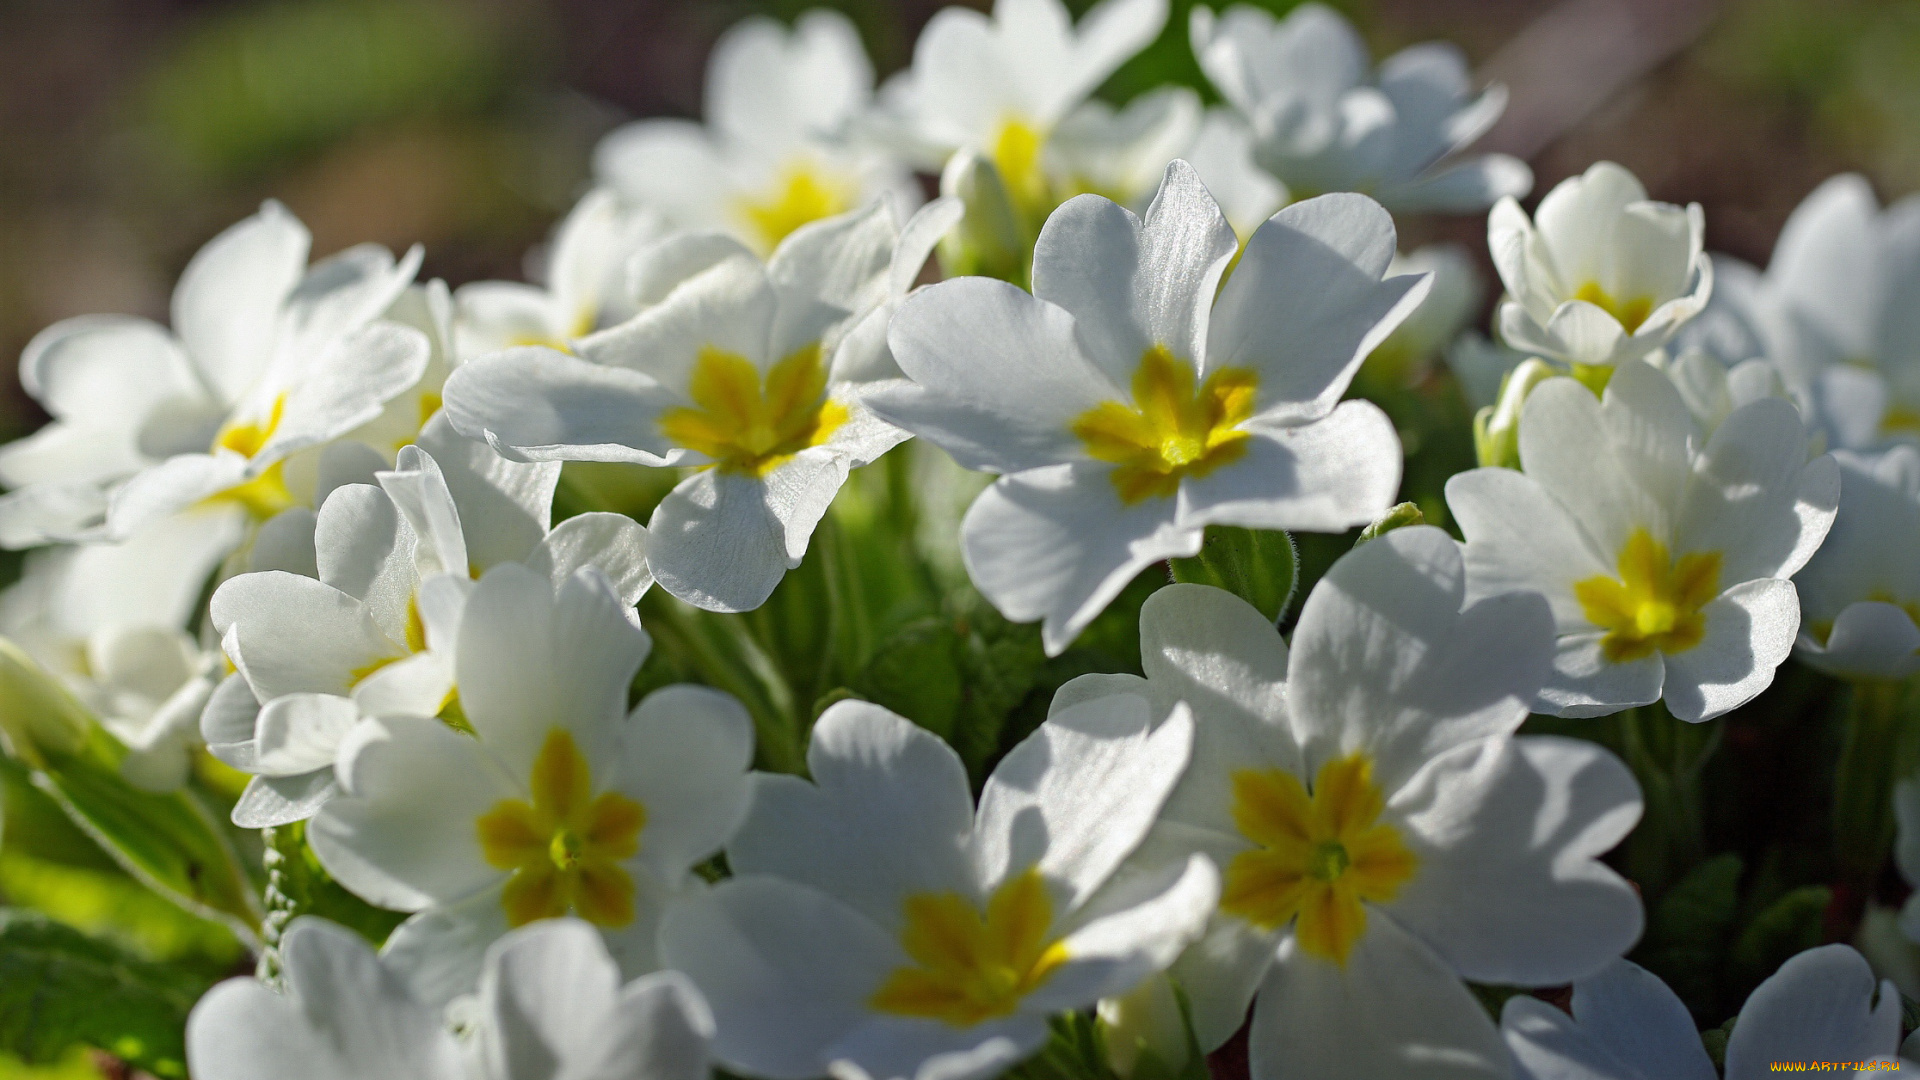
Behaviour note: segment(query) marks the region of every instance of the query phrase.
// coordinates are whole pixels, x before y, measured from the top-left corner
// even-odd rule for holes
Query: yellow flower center
[[[1043,154],[1047,134],[1022,119],[1010,117],[1003,121],[991,147],[989,155],[1015,207],[1036,227],[1043,221],[1054,205],[1049,182],[1043,166]]]
[[[770,253],[791,233],[808,223],[842,213],[853,208],[858,195],[850,185],[826,174],[811,163],[799,161],[785,167],[772,189],[763,195],[739,199],[736,208],[750,235],[760,246],[762,254]]]
[[[240,504],[256,518],[265,520],[293,506],[296,502],[284,479],[284,462],[276,461],[257,476],[211,497],[208,501],[228,501]],[[231,451],[251,459],[268,443],[281,421],[286,401],[283,395],[276,399],[266,419],[242,421],[228,424],[217,433],[212,445],[212,451]]]
[[[689,394],[696,406],[671,409],[659,421],[662,434],[676,445],[703,453],[723,470],[763,477],[802,449],[823,444],[849,417],[846,407],[827,397],[827,373],[817,341],[780,360],[766,374],[764,384],[757,368],[744,357],[709,347],[701,349],[690,380]]]
[[[939,1020],[956,1027],[967,1027],[1015,1012],[1021,999],[1041,985],[1068,956],[1064,945],[1047,937],[1053,921],[1052,902],[1037,871],[1030,869],[1001,885],[988,900],[984,917],[974,901],[954,893],[916,894],[905,899],[901,943],[916,965],[896,969],[868,1002],[874,1010],[891,1014]]]
[[[1279,929],[1293,920],[1296,940],[1305,951],[1343,965],[1367,925],[1362,901],[1387,902],[1414,875],[1418,862],[1392,825],[1379,822],[1385,799],[1371,776],[1371,760],[1359,753],[1327,762],[1319,769],[1311,795],[1297,777],[1281,769],[1242,770],[1232,775],[1232,813],[1239,830],[1257,846],[1236,856],[1227,867],[1220,908],[1267,930]]]
[[[1123,502],[1130,505],[1151,497],[1174,496],[1183,477],[1204,475],[1243,456],[1249,436],[1237,426],[1252,416],[1258,383],[1254,371],[1226,367],[1213,373],[1196,389],[1194,367],[1175,358],[1163,344],[1147,349],[1132,379],[1133,405],[1106,401],[1076,418],[1070,427],[1096,459],[1117,464],[1111,478]]]
[[[1575,583],[1574,592],[1588,621],[1607,631],[1601,642],[1604,657],[1614,663],[1638,660],[1655,652],[1678,653],[1697,646],[1704,637],[1706,621],[1701,609],[1719,593],[1720,552],[1690,553],[1672,561],[1667,548],[1643,528],[1637,528],[1622,548],[1618,561],[1619,579],[1597,576]]]
[[[639,837],[648,817],[641,803],[611,791],[593,796],[590,767],[569,732],[556,728],[549,734],[533,764],[529,785],[532,802],[504,798],[475,822],[484,857],[492,867],[513,872],[502,893],[502,903],[511,927],[571,912],[602,927],[621,927],[633,922],[635,885],[621,863],[639,852]]]
[[[1614,317],[1628,334],[1635,332],[1651,314],[1654,304],[1652,297],[1643,295],[1622,300],[1615,299],[1597,282],[1590,280],[1581,285],[1574,293],[1573,299],[1592,303]]]

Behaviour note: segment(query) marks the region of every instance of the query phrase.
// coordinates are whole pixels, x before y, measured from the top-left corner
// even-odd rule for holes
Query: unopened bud
[[[970,150],[960,150],[950,158],[941,178],[941,195],[959,199],[966,209],[957,227],[948,232],[939,245],[942,267],[947,276],[982,275],[1025,284],[1028,245],[1019,215],[998,169],[989,158]]]
[[[1539,383],[1559,373],[1542,359],[1530,358],[1517,365],[1503,380],[1496,404],[1481,409],[1474,419],[1474,434],[1477,459],[1481,466],[1519,469],[1519,428],[1525,399]]]
[[[48,753],[63,756],[77,753],[84,747],[91,722],[89,714],[51,674],[8,639],[0,638],[0,739],[9,755],[35,769],[46,769]]]

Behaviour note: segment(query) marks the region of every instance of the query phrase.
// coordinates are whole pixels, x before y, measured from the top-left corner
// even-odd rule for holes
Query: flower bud
[[[1474,435],[1477,458],[1481,466],[1519,469],[1520,465],[1518,446],[1520,421],[1525,399],[1539,383],[1559,373],[1552,366],[1537,358],[1529,358],[1520,364],[1503,379],[1497,404],[1481,408],[1474,418]]]
[[[91,720],[89,714],[55,678],[9,640],[0,637],[0,739],[9,755],[35,769],[47,768],[46,754],[70,755],[78,752],[85,744]]]
[[[1149,1056],[1162,1067],[1153,1071],[1162,1075],[1179,1075],[1188,1064],[1189,1042],[1182,1012],[1171,983],[1164,973],[1154,975],[1123,997],[1102,999],[1096,1008],[1108,1064],[1122,1080],[1130,1080]]]
[[[1017,210],[999,172],[990,159],[969,149],[956,152],[949,160],[941,178],[941,195],[959,199],[966,209],[960,223],[943,238],[940,245],[942,267],[947,277],[978,274],[1025,284],[1028,246]]]

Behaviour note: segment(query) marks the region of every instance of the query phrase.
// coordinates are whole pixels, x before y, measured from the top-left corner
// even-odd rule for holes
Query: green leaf
[[[950,619],[929,618],[908,625],[883,642],[856,681],[856,687],[864,697],[907,718],[951,742],[963,705],[963,636]]]
[[[1252,530],[1226,526],[1208,526],[1201,550],[1195,557],[1170,560],[1175,581],[1211,585],[1233,593],[1257,608],[1267,618],[1277,623],[1291,601],[1297,576],[1297,558],[1291,538],[1285,532]]]
[[[0,909],[0,1047],[29,1063],[52,1063],[77,1043],[97,1047],[161,1078],[185,1077],[184,1028],[188,1012],[206,986],[205,982],[133,957],[111,945],[35,913]]]
[[[1791,956],[1820,944],[1823,938],[1825,913],[1831,898],[1831,891],[1826,886],[1812,885],[1791,890],[1769,905],[1747,924],[1734,942],[1731,958],[1736,974],[1755,983],[1769,976]]]
[[[1717,987],[1722,950],[1730,934],[1738,908],[1738,886],[1744,865],[1737,855],[1725,853],[1706,860],[1681,879],[1652,909],[1646,934],[1633,959],[1666,981],[1698,1016],[1712,1004]]]
[[[1705,1030],[1701,1034],[1703,1046],[1716,1068],[1724,1068],[1726,1049],[1735,1025],[1737,1018],[1729,1018],[1722,1026]]]
[[[136,879],[197,915],[224,920],[248,941],[258,933],[260,916],[251,888],[222,826],[189,790],[158,794],[136,789],[121,776],[119,765],[127,751],[97,724],[90,729],[87,744],[78,754],[48,754],[45,769],[32,772],[31,783],[56,801],[69,818]]]

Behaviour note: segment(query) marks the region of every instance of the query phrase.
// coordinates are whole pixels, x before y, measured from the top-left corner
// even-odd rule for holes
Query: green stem
[[[755,724],[758,763],[765,770],[799,774],[805,771],[805,725],[800,721],[791,687],[739,616],[717,615],[692,608],[656,589],[642,599],[643,621],[658,643],[709,685],[735,695],[747,709]]]
[[[1852,683],[1843,742],[1836,775],[1834,825],[1840,882],[1862,898],[1869,895],[1891,850],[1895,832],[1892,790],[1912,749],[1911,726],[1906,721],[1906,685],[1901,682],[1862,680]]]
[[[1691,724],[1675,719],[1661,703],[1615,714],[1621,755],[1642,787],[1645,810],[1642,821],[1629,838],[1623,850],[1627,873],[1649,897],[1657,897],[1705,857],[1706,847],[1701,773],[1719,745],[1723,726],[1718,722]]]

